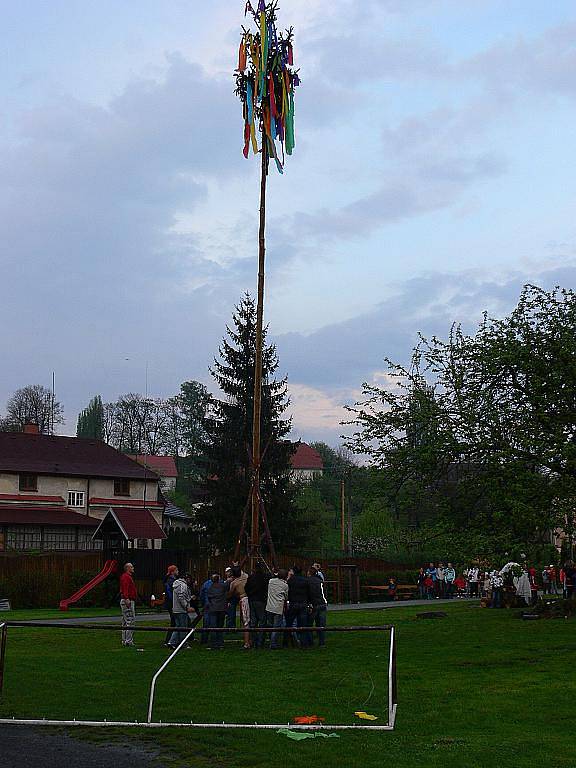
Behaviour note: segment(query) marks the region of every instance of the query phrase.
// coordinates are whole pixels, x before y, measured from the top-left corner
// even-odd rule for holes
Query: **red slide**
[[[117,570],[117,566],[118,564],[116,560],[107,560],[103,568],[95,577],[82,587],[70,597],[61,601],[60,602],[59,607],[61,611],[67,611],[70,605],[78,601],[90,591]]]

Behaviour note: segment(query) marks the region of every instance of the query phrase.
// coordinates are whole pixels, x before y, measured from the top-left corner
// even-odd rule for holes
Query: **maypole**
[[[250,531],[246,552],[252,567],[261,557],[260,520],[274,561],[274,547],[260,490],[260,469],[263,456],[261,442],[263,324],[265,276],[265,236],[267,180],[270,160],[274,161],[278,171],[282,174],[286,155],[291,155],[295,145],[294,118],[294,88],[300,84],[298,73],[293,66],[293,29],[278,34],[276,27],[278,0],[267,3],[260,0],[256,11],[249,1],[245,7],[245,17],[249,14],[254,20],[257,30],[253,32],[243,27],[236,73],[236,92],[243,105],[244,129],[244,156],[248,158],[251,147],[254,154],[261,154],[258,275],[254,378],[254,396],[251,462],[252,468],[250,497],[245,509],[234,559],[239,560],[242,544],[246,533],[247,515],[250,510]]]

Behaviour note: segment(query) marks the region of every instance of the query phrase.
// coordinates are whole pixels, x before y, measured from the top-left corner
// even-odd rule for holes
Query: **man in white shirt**
[[[267,626],[274,628],[278,628],[283,626],[284,612],[285,606],[288,596],[288,587],[287,578],[288,574],[285,569],[279,569],[277,575],[269,581],[267,598],[266,611]],[[279,649],[278,638],[279,633],[272,631],[270,639],[270,649],[273,650]]]

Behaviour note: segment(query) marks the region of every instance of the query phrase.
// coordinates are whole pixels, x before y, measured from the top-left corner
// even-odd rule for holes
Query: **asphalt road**
[[[433,600],[405,600],[392,602],[388,601],[380,602],[369,602],[346,604],[329,604],[328,611],[370,610],[390,610],[413,606],[423,606],[432,609],[441,604],[447,603],[449,604],[465,602],[478,602],[477,598],[464,598],[448,600],[443,599]],[[108,616],[101,616],[86,618],[71,617],[65,612],[57,619],[41,620],[48,624],[53,623],[88,624],[115,624],[120,622],[120,610],[117,614],[112,613]],[[137,613],[136,621],[145,624],[151,620],[155,622],[163,620],[168,627],[169,621],[169,616],[167,612],[145,612]],[[5,613],[5,617],[9,622],[9,614]]]
[[[97,744],[75,738],[67,733],[60,731],[56,732],[45,727],[35,729],[24,726],[2,725],[0,729],[0,765],[4,768],[72,768],[136,768],[165,768],[166,764],[149,750],[141,747],[133,740],[126,746],[116,743],[112,745],[104,744]]]

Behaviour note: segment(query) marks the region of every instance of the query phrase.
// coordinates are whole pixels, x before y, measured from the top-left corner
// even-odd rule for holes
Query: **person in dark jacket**
[[[264,572],[261,564],[257,563],[254,568],[254,572],[248,576],[245,587],[245,592],[249,599],[250,615],[250,626],[253,628],[266,626],[266,607],[268,591],[268,584],[269,580]],[[264,633],[260,632],[253,633],[252,642],[253,647],[258,648],[262,647],[264,643]]]
[[[207,610],[210,615],[210,649],[222,649],[224,646],[224,634],[216,629],[224,627],[225,618],[228,606],[228,581],[221,581],[219,574],[213,574],[211,586],[207,589]]]
[[[201,643],[204,645],[208,644],[209,636],[209,632],[211,617],[210,613],[208,611],[208,603],[207,592],[213,582],[210,576],[201,586],[199,594],[199,600],[203,617],[203,628],[201,632]]]
[[[308,572],[309,591],[312,608],[309,618],[309,626],[315,626],[318,628],[325,628],[327,624],[327,601],[324,591],[324,581],[319,572],[313,565]],[[318,646],[321,648],[325,647],[325,637],[326,633],[322,631],[318,631]],[[310,635],[310,641],[313,645],[313,632]]]
[[[309,579],[303,575],[300,567],[295,565],[291,570],[291,574],[288,580],[288,609],[286,615],[286,627],[292,627],[295,623],[298,629],[308,627],[308,609],[311,604],[310,588]],[[296,641],[301,649],[308,649],[312,645],[310,632],[287,633],[284,635],[284,646],[288,645],[289,635],[293,638],[296,633]]]
[[[170,627],[175,627],[176,625],[173,610],[173,583],[178,577],[179,571],[176,565],[169,565],[164,580],[164,609],[168,611],[170,618]],[[166,636],[164,645],[168,648],[170,639],[172,634],[172,630],[169,630]]]

